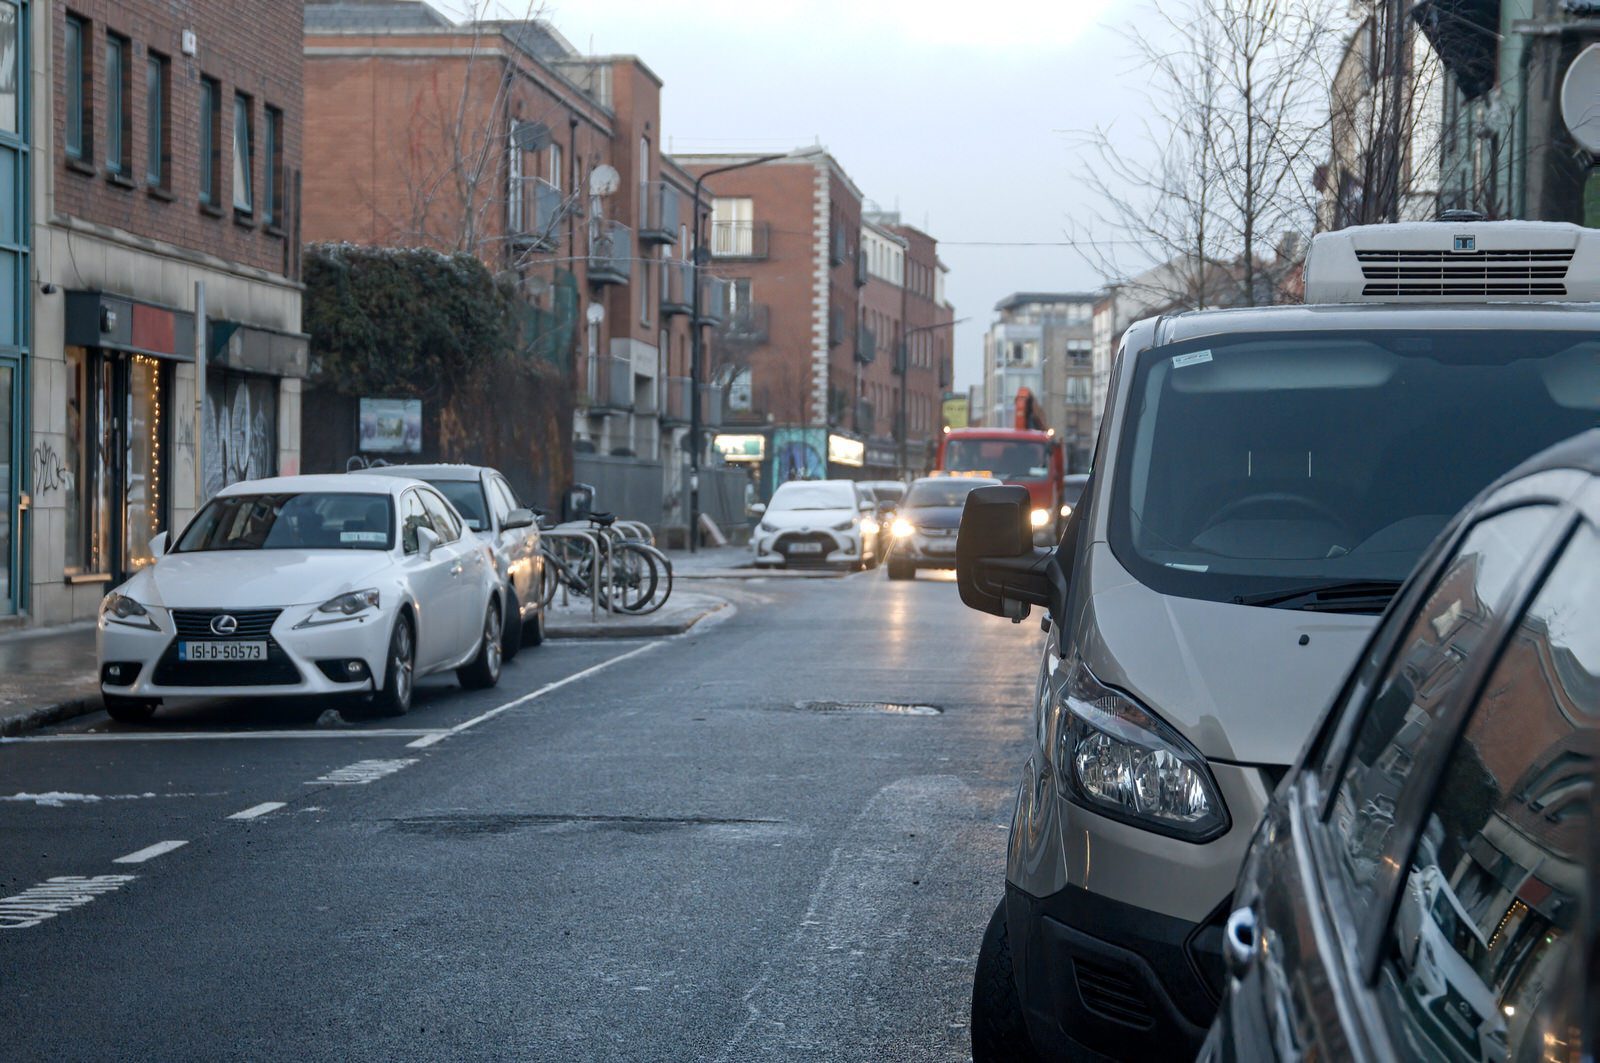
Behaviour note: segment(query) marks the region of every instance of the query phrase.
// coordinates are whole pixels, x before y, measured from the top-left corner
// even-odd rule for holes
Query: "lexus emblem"
[[[220,614],[210,619],[210,630],[215,634],[221,636],[228,636],[236,633],[239,625],[237,618],[228,614]]]

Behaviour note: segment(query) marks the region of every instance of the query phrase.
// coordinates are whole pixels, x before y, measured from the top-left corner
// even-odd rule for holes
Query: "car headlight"
[[[1035,528],[1041,528],[1049,522],[1050,516],[1047,510],[1042,508],[1034,508],[1031,512],[1030,518],[1032,526]]]
[[[1229,816],[1205,760],[1180,734],[1129,698],[1100,684],[1081,661],[1071,664],[1066,683],[1053,699],[1055,770],[1065,793],[1074,801],[1098,813],[1152,831],[1198,842],[1213,839],[1228,830]]]
[[[1069,517],[1073,511],[1072,505],[1068,504],[1063,504],[1060,509],[1060,516],[1064,519]]]
[[[891,525],[891,534],[897,538],[904,538],[909,537],[915,533],[915,526],[909,521],[903,518],[896,518]]]
[[[870,517],[864,517],[861,522],[862,531],[866,534],[871,535],[876,535],[880,530],[880,525],[876,520]]]
[[[770,533],[776,532],[779,529],[774,525],[772,525],[763,520],[759,523],[758,528],[761,532]]]
[[[104,598],[101,605],[100,614],[105,621],[148,630],[160,630],[145,607],[133,598],[114,592]]]
[[[380,602],[379,590],[373,589],[366,589],[340,595],[325,602],[295,627],[301,628],[339,622],[352,618],[370,609],[378,609]]]
[[[842,532],[850,531],[856,524],[856,519],[850,519],[839,523],[833,526],[832,530]]]

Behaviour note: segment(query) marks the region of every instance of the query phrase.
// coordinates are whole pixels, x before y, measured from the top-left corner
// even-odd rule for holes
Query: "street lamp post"
[[[689,550],[696,553],[699,514],[699,483],[700,457],[703,449],[701,417],[700,380],[702,374],[701,269],[704,257],[709,257],[701,245],[701,198],[703,182],[708,177],[788,157],[788,153],[778,153],[759,157],[705,171],[696,178],[693,191],[692,220],[691,280],[693,289],[691,299],[690,432],[690,471],[688,528]]]
[[[899,394],[899,412],[897,437],[898,463],[900,473],[903,478],[907,472],[906,439],[908,432],[907,406],[908,402],[909,339],[911,335],[950,327],[968,321],[969,317],[907,329],[902,332],[897,357],[897,370],[901,378],[901,386]]]

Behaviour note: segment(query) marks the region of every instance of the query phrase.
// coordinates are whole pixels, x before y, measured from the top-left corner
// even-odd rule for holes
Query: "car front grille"
[[[953,528],[919,528],[919,533],[928,538],[938,539],[947,538],[954,538],[957,533],[957,529]]]
[[[1081,1000],[1087,1009],[1113,1021],[1142,1029],[1150,1029],[1154,1024],[1154,1013],[1141,979],[1132,971],[1121,969],[1120,965],[1104,963],[1075,955],[1072,961]]]
[[[1567,294],[1566,278],[1573,253],[1572,249],[1529,249],[1517,250],[1459,252],[1437,251],[1368,250],[1356,252],[1366,284],[1362,294],[1370,296],[1498,296],[1502,297],[1563,296]]]
[[[257,640],[267,637],[282,610],[277,609],[233,611],[225,610],[196,610],[174,609],[172,615],[178,635],[186,639],[225,640],[249,639]],[[221,615],[230,615],[237,620],[237,630],[221,636],[213,631],[211,625],[214,618]]]

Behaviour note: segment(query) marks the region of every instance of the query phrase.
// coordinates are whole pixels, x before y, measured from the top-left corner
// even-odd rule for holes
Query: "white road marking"
[[[364,785],[395,773],[412,764],[417,763],[417,758],[387,760],[375,759],[361,761],[329,772],[314,780],[308,781],[306,785],[326,784],[337,785]]]
[[[187,840],[166,840],[151,845],[111,861],[118,864],[137,864],[145,862],[180,848],[188,844]]]
[[[226,817],[230,820],[250,820],[255,819],[282,808],[286,807],[286,802],[276,801],[270,801],[261,803]]]
[[[451,736],[465,731],[511,709],[535,700],[562,687],[597,673],[615,664],[644,653],[664,644],[662,640],[656,640],[539,688],[444,731],[428,735],[407,744],[407,748],[418,749],[427,748]]]
[[[138,877],[134,875],[103,875],[91,877],[71,876],[53,877],[18,894],[0,899],[0,930],[14,930],[34,927],[64,912],[88,904],[98,896],[112,892]]]
[[[101,795],[55,791],[37,793],[21,792],[12,795],[0,796],[0,802],[32,803],[41,807],[64,807],[70,803],[97,803],[101,801],[147,799],[157,797],[155,793],[108,795]],[[172,796],[193,796],[191,795],[168,795]]]
[[[447,733],[434,728],[373,728],[344,730],[283,730],[199,732],[195,731],[167,732],[65,733],[0,738],[0,744],[54,742],[144,742],[318,738],[327,739],[414,737]]]

